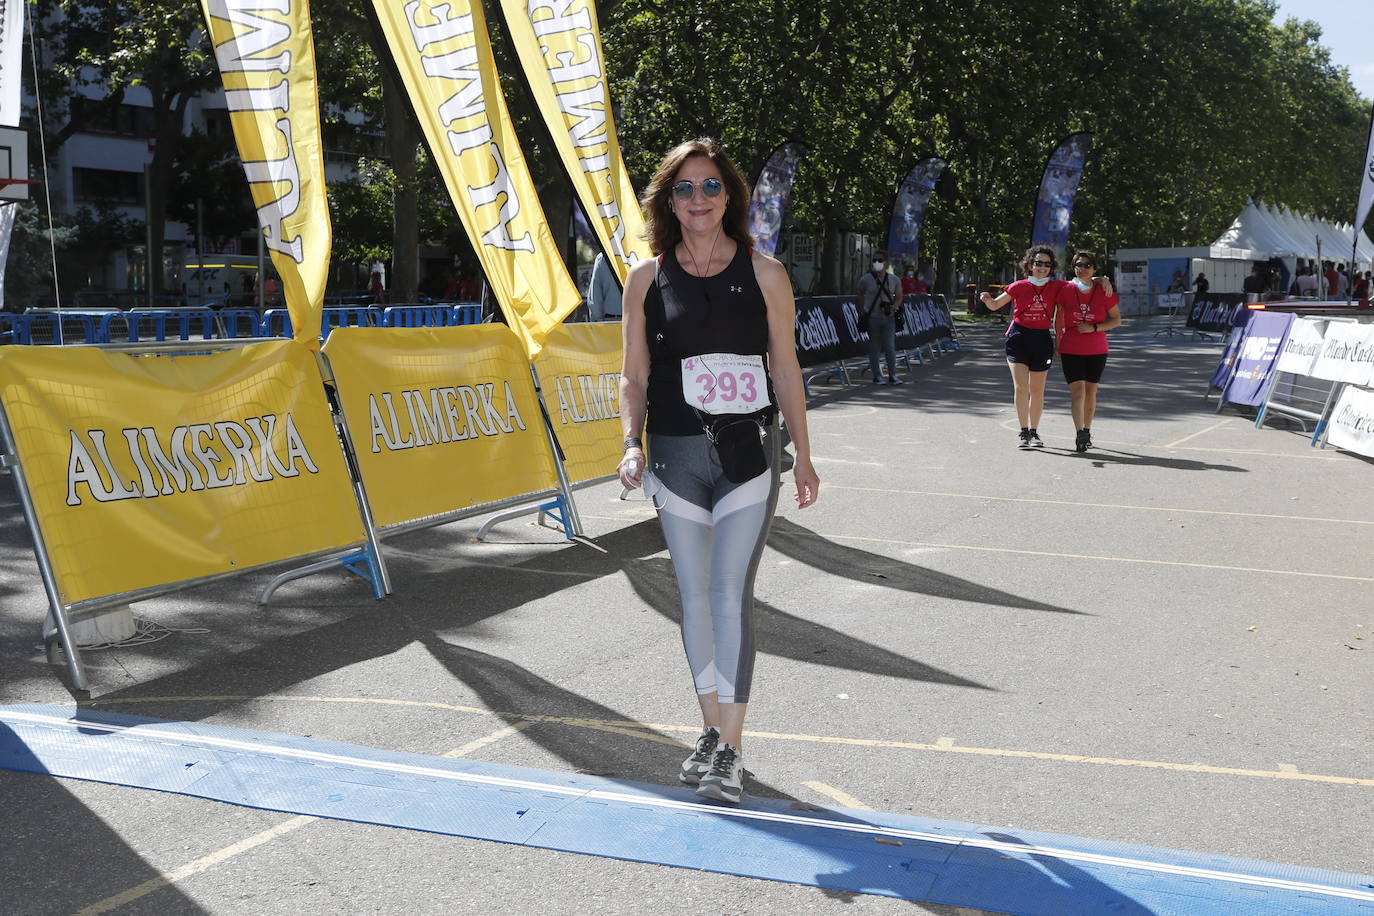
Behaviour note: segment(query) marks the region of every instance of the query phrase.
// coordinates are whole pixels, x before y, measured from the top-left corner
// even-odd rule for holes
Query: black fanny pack
[[[753,479],[768,470],[769,464],[764,444],[765,429],[762,421],[754,414],[747,415],[703,416],[703,425],[705,434],[714,447],[726,478],[733,483],[740,483]]]

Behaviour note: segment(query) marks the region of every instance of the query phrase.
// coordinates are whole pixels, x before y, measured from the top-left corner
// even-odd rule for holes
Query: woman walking
[[[1076,431],[1076,450],[1081,453],[1092,447],[1091,428],[1096,408],[1098,387],[1107,361],[1108,347],[1107,332],[1120,325],[1119,300],[1107,278],[1094,278],[1098,265],[1095,254],[1078,250],[1072,259],[1074,278],[1061,289],[1055,316],[1055,324],[1061,367],[1071,395],[1071,409]]]
[[[1045,244],[1028,249],[1020,266],[1026,278],[1012,283],[996,299],[986,292],[981,294],[982,303],[991,310],[997,310],[1014,301],[1013,318],[1006,333],[1006,355],[1014,386],[1014,401],[1020,427],[1018,448],[1044,447],[1037,428],[1043,410],[1046,375],[1054,354],[1054,343],[1050,330],[1057,300],[1065,281],[1050,279],[1058,264],[1053,248]]]
[[[742,733],[754,666],[753,586],[780,488],[780,446],[775,414],[780,409],[796,454],[793,470],[798,507],[805,508],[817,500],[819,481],[811,461],[801,374],[795,351],[795,309],[789,276],[779,262],[752,250],[748,229],[749,189],[738,170],[714,139],[684,142],[668,152],[645,191],[646,233],[655,258],[637,263],[628,275],[623,300],[624,361],[619,391],[625,450],[617,471],[624,487],[644,486],[659,515],[682,600],[682,637],[704,724],[694,752],[681,764],[679,779],[705,797],[736,804],[743,795]]]

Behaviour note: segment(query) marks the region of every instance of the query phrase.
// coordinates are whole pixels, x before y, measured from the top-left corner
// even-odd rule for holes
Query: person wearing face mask
[[[1063,373],[1071,394],[1071,409],[1076,431],[1075,450],[1081,453],[1092,447],[1091,429],[1096,407],[1097,391],[1107,360],[1108,347],[1107,332],[1121,325],[1119,299],[1107,278],[1094,276],[1098,266],[1097,257],[1091,252],[1077,251],[1071,261],[1075,277],[1061,288],[1055,314],[1057,348]]]
[[[896,326],[895,311],[901,304],[902,288],[899,278],[887,273],[887,252],[879,251],[874,253],[869,272],[860,277],[857,295],[861,317],[868,334],[868,347],[873,384],[884,384],[879,363],[879,348],[884,352],[888,371],[886,384],[893,385],[903,384],[896,376],[896,355],[895,340]]]
[[[1055,347],[1051,331],[1055,306],[1065,281],[1050,279],[1058,264],[1054,249],[1046,245],[1037,245],[1027,250],[1020,265],[1027,278],[1010,284],[996,299],[984,291],[980,299],[986,307],[995,311],[1014,301],[1013,316],[1006,333],[1006,355],[1014,386],[1014,400],[1020,427],[1017,446],[1023,449],[1044,447],[1037,428],[1043,410],[1046,375],[1053,358]]]
[[[901,279],[901,284],[903,296],[924,292],[923,286],[917,277],[915,269],[913,265],[907,264],[904,269]]]

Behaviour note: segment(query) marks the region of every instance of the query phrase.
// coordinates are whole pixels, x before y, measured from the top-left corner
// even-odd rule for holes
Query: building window
[[[106,201],[115,203],[138,204],[143,203],[143,173],[75,167],[73,171],[73,198],[78,201]]]
[[[146,137],[151,133],[152,113],[148,108],[125,104],[114,105],[98,100],[79,97],[71,100],[71,118],[83,132],[113,134],[131,137]]]

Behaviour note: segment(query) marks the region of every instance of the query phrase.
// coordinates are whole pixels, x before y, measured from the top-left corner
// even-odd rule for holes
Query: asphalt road
[[[1371,758],[1374,639],[1371,462],[1332,450],[1313,450],[1297,429],[1256,429],[1240,414],[1201,399],[1219,347],[1155,334],[1160,325],[1138,321],[1115,334],[1090,454],[1076,455],[1063,378],[1052,369],[1043,451],[1020,451],[999,338],[987,326],[964,334],[972,348],[911,369],[905,387],[813,385],[809,418],[823,491],[816,507],[798,512],[785,494],[757,583],[760,653],[748,726],[745,750],[757,794],[1358,872],[1374,871]],[[331,572],[285,586],[267,609],[253,604],[264,573],[137,604],[138,616],[184,631],[145,646],[87,654],[96,706],[116,711],[321,737],[390,749],[669,783],[698,722],[677,632],[676,592],[661,534],[647,504],[608,485],[579,493],[582,520],[604,554],[522,519],[500,525],[486,543],[471,543],[478,519],[387,541],[394,595],[378,603],[357,578]],[[958,912],[952,908],[243,808],[172,795],[0,771],[3,911],[19,913],[578,913]],[[43,595],[11,483],[0,481],[0,702],[75,703],[38,647]]]

